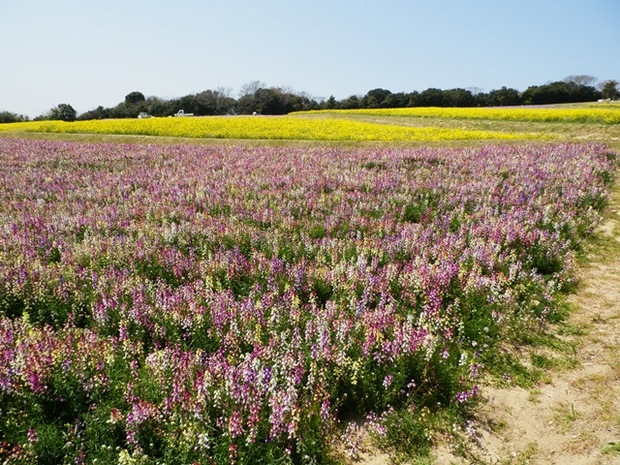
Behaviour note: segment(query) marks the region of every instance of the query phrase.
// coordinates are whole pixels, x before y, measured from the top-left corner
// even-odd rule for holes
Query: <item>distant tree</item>
[[[58,106],[51,109],[47,116],[47,119],[54,120],[60,120],[70,122],[75,121],[77,114],[76,110],[72,106],[68,104],[61,103]]]
[[[216,114],[229,114],[234,111],[234,108],[236,104],[236,100],[232,96],[232,89],[227,87],[217,87],[214,92],[216,96],[216,101],[217,109]]]
[[[198,114],[198,105],[199,107],[197,96],[192,94],[181,97],[178,101],[178,107],[173,110],[173,113],[175,113],[181,109],[182,109],[187,113],[191,113]]]
[[[335,109],[337,105],[337,103],[335,98],[333,95],[329,95],[331,96],[324,102],[324,108],[327,109]]]
[[[230,87],[226,87],[220,86],[215,89],[215,92],[219,95],[224,98],[232,98],[232,90]]]
[[[78,118],[80,120],[89,120],[110,118],[110,110],[105,108],[102,106],[98,106],[97,108],[86,112],[81,114]]]
[[[524,104],[528,105],[537,104],[544,104],[548,103],[546,94],[545,94],[544,90],[540,90],[542,86],[536,85],[532,85],[525,90],[522,95]]]
[[[196,106],[194,112],[198,115],[217,115],[217,94],[211,90],[207,90],[196,94]]]
[[[490,102],[489,95],[491,93],[487,93],[483,91],[478,93],[474,94],[474,105],[479,107],[482,106],[489,106],[489,100]]]
[[[380,88],[376,88],[367,92],[367,94],[363,97],[361,102],[361,106],[365,108],[383,108],[385,107],[384,103],[385,99],[392,95],[391,91],[384,89]]]
[[[444,106],[444,93],[441,89],[435,88],[428,88],[420,93],[418,97],[418,106],[435,106],[440,107]]]
[[[4,123],[21,122],[29,120],[26,116],[13,113],[6,111],[1,111],[0,114],[0,123]]]
[[[145,96],[141,92],[135,91],[130,93],[125,96],[125,106],[129,106],[137,105],[146,101]]]
[[[599,94],[594,87],[576,84],[576,82],[556,81],[538,86],[531,86],[523,92],[523,102],[526,104],[549,104],[577,102],[592,101],[597,99]]]
[[[272,88],[266,89],[262,88],[257,90],[254,96],[255,98],[255,107],[257,112],[261,114],[278,115],[286,114],[294,110],[294,100],[291,93],[285,92],[277,88]]]
[[[569,75],[564,80],[529,86],[524,92],[505,87],[485,93],[476,87],[447,89],[429,88],[421,92],[395,93],[383,88],[372,89],[364,96],[353,95],[339,102],[332,96],[319,102],[307,93],[294,91],[286,87],[267,87],[262,81],[252,81],[242,86],[237,100],[232,97],[230,88],[220,88],[169,100],[153,97],[146,98],[140,91],[134,91],[127,94],[122,102],[111,108],[98,107],[80,115],[78,119],[135,118],[139,112],[144,111],[154,116],[169,116],[181,109],[198,115],[249,114],[256,112],[264,114],[283,114],[295,111],[323,108],[329,109],[388,108],[427,106],[498,106],[528,104],[542,104],[592,101],[602,97],[616,99],[620,94],[617,80],[599,81],[595,89],[592,85],[597,79],[589,75]],[[51,119],[73,121],[78,116],[69,104],[60,104],[45,114],[38,116],[35,120]],[[0,122],[26,120],[29,118],[7,112],[0,112]]]
[[[571,102],[588,102],[595,101],[601,97],[601,92],[592,86],[581,85],[571,88]]]
[[[254,94],[247,94],[242,96],[237,99],[235,107],[235,111],[240,114],[251,114],[257,111],[256,103],[256,99]]]
[[[233,106],[234,108],[235,100],[216,89],[216,91],[211,90],[207,90],[197,94],[196,93],[194,105],[194,112],[198,115],[222,115],[227,113]]]
[[[571,102],[577,102],[592,101],[598,99],[600,96],[594,85],[597,81],[596,77],[588,75],[569,75],[563,81],[568,85],[569,97]]]
[[[320,105],[319,101],[306,92],[296,92],[292,91],[292,96],[294,108],[294,111],[305,111],[319,109]]]
[[[522,102],[520,93],[515,89],[504,86],[500,89],[490,91],[487,95],[487,105],[492,106],[501,106],[520,105]]]
[[[386,108],[402,108],[407,106],[409,101],[408,95],[403,92],[396,93],[392,93],[383,100],[382,105]]]
[[[124,101],[118,104],[114,107],[109,109],[111,119],[112,118],[134,118],[138,115],[137,109],[132,106],[126,105]]]
[[[156,97],[150,97],[145,100],[146,111],[149,115],[156,116],[160,117],[167,116],[174,113],[173,106],[170,101],[166,100]]]
[[[262,114],[277,115],[286,114],[293,111],[308,110],[319,108],[318,102],[305,93],[296,93],[292,89],[285,87],[272,87],[268,88],[262,87],[260,82],[257,81],[244,86],[243,95],[237,100],[235,111],[242,114],[251,114],[255,112]]]
[[[266,84],[260,81],[253,81],[243,85],[240,90],[239,94],[240,96],[237,101],[236,110],[238,113],[245,114],[250,114],[261,111],[257,107],[257,103],[256,99],[258,91],[266,88]]]
[[[347,98],[341,101],[339,107],[342,109],[357,109],[361,108],[360,103],[360,99],[357,95],[352,95]]]
[[[409,107],[413,107],[420,106],[419,101],[419,92],[415,91],[409,92],[411,93],[406,94],[408,100],[406,106]]]
[[[139,113],[147,111],[147,108],[145,96],[141,92],[135,91],[130,93],[125,96],[125,100],[117,107],[117,113],[118,117],[125,118],[135,118]]]
[[[619,82],[615,80],[607,80],[602,83],[601,88],[601,96],[606,99],[608,98],[613,100],[616,99],[620,92],[618,88]]]
[[[367,92],[367,94],[363,97],[359,103],[361,108],[395,108],[408,106],[409,100],[409,96],[403,92],[395,93],[383,88],[376,88]]]
[[[443,106],[456,107],[469,107],[474,106],[475,100],[473,94],[468,90],[460,88],[456,88],[443,91]]]
[[[570,101],[570,89],[567,83],[561,81],[557,81],[546,84],[537,86],[536,85],[528,87],[523,93],[523,100],[525,104],[546,104],[565,103]]]

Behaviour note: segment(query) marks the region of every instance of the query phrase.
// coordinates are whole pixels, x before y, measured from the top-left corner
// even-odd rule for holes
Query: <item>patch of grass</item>
[[[530,328],[526,327],[515,329],[514,342],[522,346],[537,347],[544,347],[552,350],[561,351],[568,349],[568,343],[559,338],[554,332],[557,324],[564,321],[568,313],[562,310],[562,315],[559,320],[552,326],[540,328]]]
[[[604,396],[605,392],[609,388],[609,384],[610,378],[605,374],[596,373],[585,377],[580,378],[572,383],[576,388],[580,389],[584,389],[591,388],[590,391],[598,396]]]
[[[532,403],[540,403],[540,396],[542,395],[542,391],[538,388],[535,388],[529,391],[528,401]]]
[[[571,369],[576,367],[578,363],[575,357],[576,353],[574,352],[570,352],[565,355],[549,356],[537,353],[531,354],[531,361],[533,366],[544,370],[553,369]]]
[[[391,413],[388,418],[386,424],[387,428],[386,435],[379,442],[382,447],[391,451],[397,463],[402,463],[410,459],[418,460],[429,457],[431,449],[431,441],[427,429],[426,424],[430,417],[430,412],[425,409],[419,412],[404,411]]]
[[[598,443],[597,437],[590,432],[582,431],[567,445],[567,450],[576,455],[583,455],[587,453],[593,449]]]
[[[554,409],[554,413],[553,418],[556,425],[564,432],[568,431],[572,425],[577,419],[581,417],[581,413],[577,411],[573,403],[559,403]]]
[[[540,368],[528,366],[516,356],[506,351],[493,351],[486,354],[483,361],[491,376],[503,384],[505,383],[525,388],[530,388],[536,385],[541,379],[543,372]]]
[[[618,238],[620,234],[620,182],[617,182],[611,186],[611,196],[607,207],[604,212],[606,220],[590,237],[585,247],[578,255],[578,259],[581,264],[586,266],[594,259],[599,262],[605,264],[613,261],[616,257],[620,256],[620,242]]]
[[[609,424],[617,426],[616,428],[620,427],[620,416],[618,416],[618,412],[617,407],[616,400],[608,395],[610,387],[604,385],[606,389],[601,389],[601,395],[598,396],[599,406],[597,414],[597,418]]]
[[[534,353],[530,355],[533,366],[543,369],[547,369],[551,368],[555,366],[555,361],[552,359],[544,355]]]
[[[588,329],[586,325],[582,323],[563,322],[562,324],[558,325],[557,330],[558,335],[563,336],[584,336],[588,334]]]
[[[528,444],[526,448],[522,451],[517,453],[515,452],[512,456],[498,462],[498,465],[529,465],[534,457],[538,454],[539,450],[538,443],[534,441]]]
[[[403,464],[430,465],[435,463],[432,454],[432,445],[437,442],[449,441],[451,448],[457,450],[465,446],[460,435],[456,430],[464,426],[464,421],[458,409],[450,408],[434,410],[425,407],[418,409],[411,409],[392,411],[387,417],[387,433],[382,436],[373,436],[374,441],[380,449],[390,453],[391,464]]]
[[[602,453],[608,455],[620,455],[620,442],[611,442],[604,445],[601,450]]]

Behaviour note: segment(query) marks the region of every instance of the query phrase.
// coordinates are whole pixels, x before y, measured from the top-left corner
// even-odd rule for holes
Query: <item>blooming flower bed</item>
[[[331,119],[311,119],[285,116],[279,117],[242,116],[231,117],[221,117],[128,119],[79,121],[69,123],[62,121],[40,121],[0,124],[0,131],[55,133],[108,134],[227,139],[298,140],[343,141],[424,141],[546,139],[544,135],[434,127],[419,128],[389,124]]]
[[[133,463],[261,463],[326,461],[333,451],[340,420],[368,415],[380,422],[395,408],[412,412],[445,407],[464,410],[475,396],[484,353],[514,326],[542,323],[556,311],[556,295],[573,281],[573,252],[597,223],[614,170],[614,160],[603,145],[538,145],[413,149],[89,144],[0,139],[0,458],[6,463]]]
[[[332,110],[320,110],[292,113],[292,115],[325,114],[333,114],[343,116],[354,115],[387,116],[423,118],[466,119],[503,121],[550,122],[581,123],[595,123],[620,124],[620,106],[612,105],[598,105],[594,104],[589,107],[578,108],[545,106],[539,107],[533,106],[517,107],[513,106],[486,108],[423,107],[370,109]]]

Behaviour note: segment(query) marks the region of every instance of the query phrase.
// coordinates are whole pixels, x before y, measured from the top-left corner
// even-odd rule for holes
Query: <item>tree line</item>
[[[219,88],[168,100],[157,97],[146,97],[142,92],[134,91],[126,95],[124,100],[115,106],[108,108],[101,106],[79,115],[71,105],[64,103],[53,108],[48,112],[35,118],[35,120],[62,120],[66,121],[117,118],[135,118],[141,113],[153,116],[171,116],[181,109],[198,116],[237,114],[281,115],[296,111],[323,109],[352,109],[418,107],[426,106],[447,107],[476,107],[553,104],[585,102],[606,99],[614,100],[620,96],[619,83],[615,80],[598,81],[595,77],[587,75],[571,75],[562,80],[529,87],[523,92],[505,86],[488,92],[482,92],[477,89],[456,88],[444,90],[436,88],[429,88],[423,91],[401,92],[394,93],[386,89],[378,88],[370,90],[363,96],[353,95],[339,101],[332,96],[326,99],[316,99],[303,92],[299,93],[283,87],[270,87],[259,81],[250,82],[242,87],[238,98],[234,98],[230,89]],[[27,117],[4,111],[0,113],[0,123],[26,121]]]

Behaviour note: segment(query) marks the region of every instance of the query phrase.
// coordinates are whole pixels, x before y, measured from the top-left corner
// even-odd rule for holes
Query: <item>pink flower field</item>
[[[605,145],[494,145],[459,148],[422,148],[97,144],[0,138],[0,463],[150,463],[154,464],[337,463],[348,420],[365,418],[397,428],[404,415],[420,420],[426,410],[447,409],[464,423],[489,357],[503,340],[559,318],[561,294],[575,284],[574,259],[585,238],[599,222],[616,164]]]

